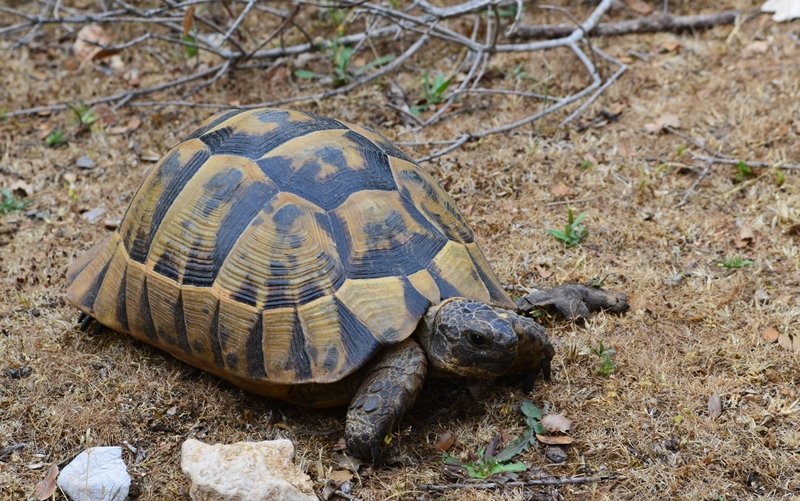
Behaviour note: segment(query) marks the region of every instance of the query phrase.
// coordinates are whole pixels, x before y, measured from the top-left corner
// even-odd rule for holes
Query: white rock
[[[120,447],[93,447],[82,452],[60,472],[57,481],[58,486],[74,501],[122,501],[127,498],[131,481],[125,464],[121,457],[122,452]]]
[[[796,0],[768,0],[762,5],[761,10],[764,12],[773,12],[773,20],[777,22],[788,21],[793,19],[800,18],[800,1]]]
[[[292,462],[294,451],[293,443],[286,439],[257,442],[241,442],[229,445],[223,444],[208,445],[190,438],[182,444],[181,467],[191,480],[190,498],[197,501],[260,501],[275,500],[298,501],[317,501],[310,478]]]

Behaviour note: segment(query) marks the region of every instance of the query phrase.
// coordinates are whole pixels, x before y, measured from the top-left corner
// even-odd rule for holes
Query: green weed
[[[746,267],[753,265],[753,261],[749,259],[743,258],[739,256],[734,257],[729,257],[718,263],[717,266],[723,268],[730,270],[740,269]]]
[[[605,347],[601,341],[598,346],[592,349],[592,353],[599,357],[601,360],[599,365],[596,370],[596,373],[606,377],[610,376],[616,370],[616,366],[612,358],[612,356],[616,353],[614,349]]]
[[[19,198],[8,188],[3,188],[0,191],[0,215],[15,212],[19,212],[25,209],[30,204],[30,200],[23,198]]]
[[[60,128],[56,128],[49,133],[46,137],[44,141],[47,146],[53,148],[63,145],[67,142],[64,131]]]
[[[575,217],[573,210],[569,207],[568,212],[568,220],[563,232],[562,230],[548,229],[547,233],[566,244],[569,247],[575,247],[581,244],[589,232],[581,222],[585,219],[586,213],[582,213]]]

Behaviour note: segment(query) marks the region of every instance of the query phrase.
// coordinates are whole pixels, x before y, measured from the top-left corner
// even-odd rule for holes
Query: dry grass
[[[451,453],[464,458],[500,433],[507,443],[521,431],[521,420],[512,407],[526,398],[575,420],[575,442],[564,465],[549,465],[542,451],[530,450],[521,459],[533,468],[560,476],[603,470],[618,473],[618,481],[559,489],[568,498],[630,498],[732,499],[800,496],[800,372],[797,355],[762,341],[760,332],[769,327],[797,335],[800,318],[800,240],[785,231],[800,220],[800,178],[788,170],[780,186],[777,171],[760,170],[755,177],[736,184],[734,167],[713,166],[682,207],[675,208],[702,169],[683,149],[700,150],[679,135],[646,133],[643,126],[668,112],[680,116],[680,133],[734,156],[771,162],[800,160],[800,46],[789,37],[800,24],[775,25],[764,16],[732,32],[731,26],[682,37],[664,34],[597,41],[618,58],[632,51],[647,54],[587,112],[617,107],[623,111],[619,121],[580,132],[555,128],[553,122],[476,143],[429,166],[465,212],[500,278],[507,284],[555,283],[604,277],[608,287],[629,292],[633,309],[623,317],[599,315],[584,325],[549,325],[557,351],[553,381],[524,396],[514,388],[495,386],[478,400],[456,387],[428,389],[405,423],[400,438],[405,456],[402,464],[368,471],[356,483],[355,494],[364,499],[434,498],[415,486],[451,481],[433,447],[437,435],[449,429],[459,438]],[[37,218],[14,213],[0,217],[0,281],[6,299],[0,307],[0,449],[17,443],[24,446],[0,460],[0,499],[25,499],[52,463],[63,464],[87,446],[130,443],[143,453],[124,455],[142,500],[185,497],[188,486],[179,469],[179,444],[191,435],[216,443],[286,437],[295,441],[298,461],[319,484],[335,466],[332,451],[343,430],[343,411],[309,411],[248,395],[116,333],[85,334],[72,328],[76,312],[64,302],[65,265],[104,233],[102,219],[120,217],[149,165],[138,160],[137,151],[164,151],[206,114],[201,111],[169,108],[161,111],[130,109],[119,120],[140,116],[145,124],[127,138],[97,132],[77,136],[59,150],[44,147],[40,131],[66,121],[66,115],[0,122],[0,171],[3,187],[21,179],[31,185],[33,209],[47,213]],[[22,50],[2,60],[0,100],[7,109],[53,100],[69,91],[58,79],[101,94],[117,83],[88,68],[71,72],[62,68],[62,54]],[[355,96],[307,108],[380,128],[395,137],[399,131],[387,110],[359,106],[359,100],[377,91],[372,87]],[[586,211],[590,235],[583,246],[568,250],[544,232],[565,222],[566,206],[549,191],[563,181],[577,211]],[[221,82],[207,99],[258,101],[243,73],[237,82]],[[451,499],[526,499],[535,490],[501,489],[447,493]],[[616,371],[608,378],[595,373],[599,360],[590,352],[601,343],[615,349]],[[732,255],[751,258],[754,265],[733,271],[717,265]],[[715,421],[708,416],[707,400],[715,391],[722,396],[723,414]],[[755,236],[744,248],[736,247],[737,224],[751,227]],[[81,212],[103,206],[109,212],[94,225],[79,217]],[[92,171],[77,170],[74,159],[87,152],[99,163]],[[756,39],[768,40],[768,51],[753,54],[747,46]],[[272,79],[268,92],[291,93],[291,86]],[[10,378],[9,369],[31,368],[27,377]],[[446,126],[429,132],[428,139],[450,136]],[[753,299],[758,288],[770,294],[766,305]],[[508,100],[496,113],[513,112],[518,103]],[[145,78],[160,68],[142,68]]]

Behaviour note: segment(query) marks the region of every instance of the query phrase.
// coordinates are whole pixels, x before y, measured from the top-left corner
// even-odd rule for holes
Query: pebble
[[[130,489],[131,479],[121,455],[122,451],[120,447],[93,447],[82,452],[60,472],[56,483],[69,497],[73,501],[124,501],[127,497]]]

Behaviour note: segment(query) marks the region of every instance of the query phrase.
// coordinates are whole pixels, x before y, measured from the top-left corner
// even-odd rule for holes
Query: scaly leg
[[[423,350],[416,341],[409,339],[385,351],[369,368],[365,377],[351,403],[347,413],[345,437],[348,450],[358,457],[369,459],[374,463],[379,463],[387,447],[385,439],[399,423],[407,409],[411,407],[420,391],[427,372],[427,360]]]

